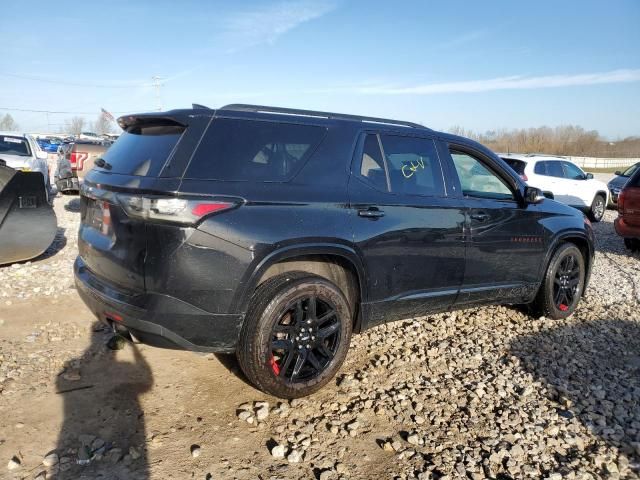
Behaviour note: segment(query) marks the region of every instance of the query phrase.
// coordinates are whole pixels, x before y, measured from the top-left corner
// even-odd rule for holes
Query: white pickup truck
[[[38,172],[42,173],[45,186],[45,190],[49,199],[51,191],[47,158],[47,153],[41,149],[34,137],[28,134],[13,132],[0,132],[0,158],[7,166],[16,170],[31,172]]]

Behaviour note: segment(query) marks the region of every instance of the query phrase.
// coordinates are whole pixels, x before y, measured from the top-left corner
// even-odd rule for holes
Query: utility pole
[[[156,90],[156,99],[158,107],[158,111],[162,111],[161,91],[161,87],[164,86],[162,82],[163,78],[159,76],[152,76],[153,84]]]

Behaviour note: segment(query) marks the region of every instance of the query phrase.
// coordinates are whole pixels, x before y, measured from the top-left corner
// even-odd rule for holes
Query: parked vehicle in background
[[[48,199],[51,192],[49,176],[49,170],[47,162],[47,153],[41,149],[34,137],[28,134],[13,132],[0,132],[0,160],[4,160],[7,167],[26,172],[38,172],[42,174],[45,187],[45,191]]]
[[[617,233],[624,238],[625,247],[633,251],[640,251],[640,168],[636,168],[633,174],[627,180],[624,186],[618,196],[617,205],[619,214],[613,225]]]
[[[39,137],[37,141],[42,150],[48,153],[57,153],[57,150],[62,143],[61,141],[55,138]]]
[[[640,169],[640,162],[630,166],[622,171],[616,171],[615,174],[616,175],[613,179],[609,181],[607,185],[610,193],[610,205],[616,205],[618,200],[618,196],[625,184],[634,173]]]
[[[93,166],[96,160],[102,156],[105,151],[109,148],[110,142],[95,142],[79,140],[73,143],[63,144],[59,149],[56,170],[54,174],[54,180],[58,191],[64,194],[78,194],[79,188],[86,174]]]
[[[346,356],[351,334],[389,321],[482,304],[532,304],[535,311],[550,318],[565,318],[573,313],[588,283],[594,254],[592,226],[581,212],[543,197],[539,189],[527,186],[497,155],[476,142],[407,122],[339,114],[246,105],[230,105],[218,110],[201,108],[131,115],[118,119],[125,132],[87,175],[81,189],[81,223],[74,269],[79,295],[100,320],[151,345],[211,352],[235,352],[248,379],[265,392],[290,399],[315,392],[335,375]]]
[[[585,172],[575,164],[564,158],[538,154],[500,154],[502,158],[527,184],[540,189],[544,192],[550,192],[555,200],[583,211],[587,214],[592,221],[599,222],[602,218],[606,209],[609,196],[609,190],[606,184],[594,178],[593,174]]]

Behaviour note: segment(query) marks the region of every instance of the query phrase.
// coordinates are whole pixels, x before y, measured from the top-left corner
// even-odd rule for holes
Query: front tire
[[[606,200],[604,196],[598,193],[594,198],[588,215],[590,220],[593,222],[600,222],[602,219],[606,210]]]
[[[277,397],[290,399],[310,395],[328,383],[335,375],[345,359],[349,346],[352,329],[352,316],[349,304],[341,290],[326,279],[302,272],[293,272],[276,276],[260,285],[253,296],[251,304],[241,331],[237,354],[238,361],[249,381],[259,389]]]
[[[565,319],[574,313],[583,292],[585,277],[585,262],[581,252],[574,244],[564,243],[555,252],[550,261],[542,283],[533,305],[538,314],[554,319]]]

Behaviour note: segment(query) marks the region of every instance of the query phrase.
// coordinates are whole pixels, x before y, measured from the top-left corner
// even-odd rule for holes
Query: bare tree
[[[85,124],[85,120],[83,117],[75,116],[65,121],[65,128],[69,134],[78,135],[83,131]]]
[[[8,113],[1,117],[0,118],[0,130],[9,131],[17,131],[19,128],[18,124],[15,121],[12,116]]]
[[[588,131],[579,126],[571,125],[566,125],[553,128],[544,126],[535,128],[489,131],[483,134],[477,133],[459,126],[452,127],[449,131],[478,141],[496,152],[515,153],[540,153],[560,155],[612,157],[640,157],[640,137],[630,137],[612,142],[601,137],[597,131]]]
[[[114,131],[113,124],[112,120],[103,112],[101,112],[92,127],[94,132],[100,135],[107,133],[111,133]]]

